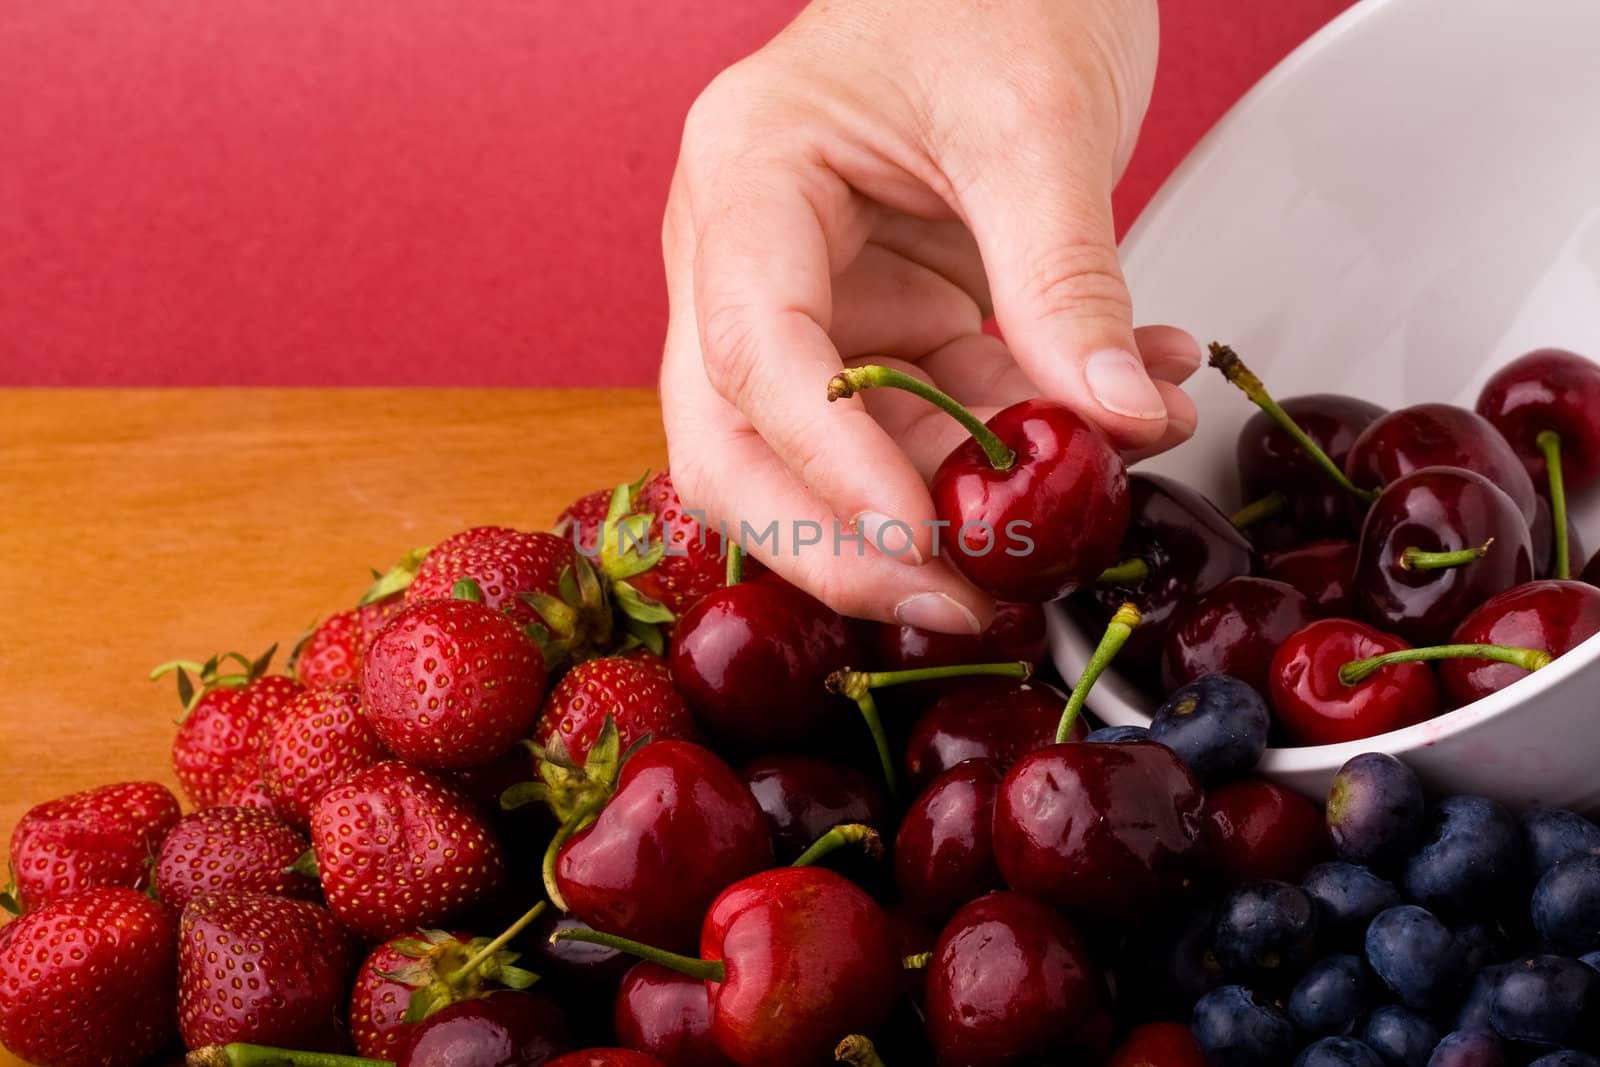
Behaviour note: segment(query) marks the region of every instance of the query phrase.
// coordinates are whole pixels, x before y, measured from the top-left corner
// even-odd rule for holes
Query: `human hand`
[[[1193,433],[1196,411],[1179,386],[1200,363],[1199,345],[1181,330],[1157,326],[1136,330],[1115,244],[1110,194],[1132,150],[1153,81],[1157,34],[1155,0],[1010,0],[1002,4],[955,0],[818,0],[767,47],[718,76],[690,111],[664,222],[663,240],[671,313],[660,384],[673,480],[686,504],[737,533],[777,525],[777,543],[744,542],[774,570],[844,614],[958,633],[986,627],[993,604],[933,550],[934,512],[925,481],[965,431],[918,398],[890,389],[829,405],[825,384],[842,366],[883,362],[932,381],[986,418],[999,408],[1041,393],[1070,405],[1134,458],[1173,446]],[[834,539],[856,528],[883,552]],[[1006,341],[981,332],[993,313]]]

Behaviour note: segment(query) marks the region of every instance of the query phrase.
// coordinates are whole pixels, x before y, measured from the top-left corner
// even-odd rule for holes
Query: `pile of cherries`
[[[1001,601],[986,632],[962,638],[844,618],[696,525],[664,474],[576,500],[550,533],[480,526],[413,553],[300,644],[289,675],[239,655],[171,665],[186,710],[171,753],[191,814],[162,784],[122,783],[44,803],[25,814],[10,842],[18,883],[0,901],[22,914],[0,929],[0,1041],[46,1067],[134,1064],[184,1048],[191,1067],[802,1067],[830,1063],[956,1067],[1437,1064],[1594,1064],[1600,1035],[1600,827],[1569,811],[1511,813],[1485,797],[1445,797],[1430,805],[1405,766],[1377,753],[1347,764],[1323,806],[1255,773],[1274,736],[1304,743],[1374,734],[1506,685],[1600,628],[1600,589],[1569,580],[1564,491],[1600,476],[1600,368],[1567,354],[1537,354],[1510,366],[1485,389],[1483,416],[1430,404],[1387,414],[1344,398],[1272,402],[1230,351],[1215,360],[1269,411],[1241,437],[1241,475],[1254,501],[1232,517],[1178,483],[1127,471],[1105,438],[1060,404],[1029,400],[982,423],[921,382],[868,366],[835,378],[832,398],[877,386],[906,387],[945,407],[973,432],[934,476],[934,502],[958,538],[957,566]],[[1164,700],[1148,727],[1092,727],[1082,712],[1095,681],[1113,662],[1158,682]],[[1071,687],[1047,675],[1044,603],[1062,598],[1104,636]],[[1022,521],[1035,551],[1012,555],[999,538]]]

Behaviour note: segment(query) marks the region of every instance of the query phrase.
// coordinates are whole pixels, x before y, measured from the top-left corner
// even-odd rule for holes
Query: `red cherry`
[[[700,600],[678,620],[670,656],[671,675],[702,727],[733,745],[754,748],[792,748],[838,726],[854,709],[826,689],[827,676],[860,660],[853,630],[841,616],[791,585],[774,580],[746,582],[719,589]]]
[[[1214,591],[1185,607],[1173,620],[1166,639],[1162,662],[1163,683],[1169,692],[1200,677],[1220,673],[1230,674],[1265,693],[1272,656],[1282,642],[1316,617],[1307,598],[1295,588],[1285,583],[1262,578],[1238,577],[1225,582]]]
[[[1443,640],[1468,612],[1487,599],[1534,577],[1530,528],[1512,499],[1481,475],[1459,468],[1435,467],[1418,470],[1389,483],[1374,502],[1363,525],[1356,572],[1355,595],[1363,616],[1412,642],[1425,645]]]
[[[1438,403],[1422,403],[1389,412],[1370,424],[1353,444],[1343,468],[1356,485],[1378,489],[1418,469],[1437,466],[1463,468],[1484,476],[1508,494],[1530,524],[1534,519],[1536,496],[1533,482],[1517,454],[1495,426],[1479,414],[1457,406]]]
[[[922,787],[950,768],[966,760],[981,758],[995,761],[1003,771],[1023,755],[1053,743],[1067,697],[1052,686],[1037,681],[1021,682],[999,678],[970,678],[951,685],[918,719],[907,742],[906,764],[913,787]],[[1073,741],[1087,734],[1087,724],[1080,718],[1074,722]]]
[[[1263,880],[1298,882],[1309,869],[1329,856],[1330,849],[1322,810],[1307,798],[1279,784],[1259,779],[1247,779],[1212,790],[1206,797],[1206,840],[1211,859],[1221,877],[1229,884]]]
[[[894,624],[870,624],[870,637],[876,654],[874,670],[899,671],[971,663],[1022,661],[1034,664],[1042,662],[1048,651],[1045,611],[1038,603],[1001,602],[996,604],[992,621],[986,630],[976,636],[947,634]],[[926,691],[938,692],[931,684]]]
[[[1476,410],[1498,428],[1520,456],[1536,484],[1547,483],[1546,460],[1537,436],[1547,430],[1558,434],[1563,478],[1568,489],[1580,489],[1600,479],[1600,365],[1569,351],[1549,348],[1532,351],[1501,368],[1482,388]]]
[[[1423,663],[1393,664],[1350,686],[1339,678],[1340,668],[1351,662],[1411,647],[1399,638],[1352,619],[1324,619],[1312,623],[1281,644],[1270,669],[1270,701],[1281,724],[1297,745],[1332,744],[1375,736],[1434,717],[1440,710],[1439,694],[1432,671]]]
[[[1600,589],[1582,582],[1550,580],[1524,584],[1492,598],[1463,620],[1449,640],[1455,644],[1477,644],[1539,649],[1556,656],[1563,655],[1600,631]],[[1493,693],[1527,675],[1527,670],[1513,664],[1472,658],[1442,660],[1439,667],[1444,690],[1453,706],[1461,706]]]
[[[1021,758],[1004,777],[996,802],[992,842],[999,868],[1011,888],[1048,901],[1070,913],[1103,918],[1132,919],[1160,903],[1185,893],[1200,866],[1203,794],[1191,772],[1169,748],[1148,741],[1117,744],[1056,744]]]
[[[547,1063],[545,1067],[671,1067],[664,1060],[632,1050],[621,1048],[596,1048],[569,1053]]]
[[[1360,527],[1360,502],[1336,484],[1285,430],[1263,411],[1249,417],[1239,432],[1236,449],[1242,491],[1246,499],[1253,501],[1279,491],[1289,497],[1288,526],[1301,533],[1319,531],[1325,536],[1353,533]],[[1352,446],[1365,429],[1385,413],[1385,409],[1367,401],[1335,394],[1313,394],[1282,399],[1280,405],[1342,471]]]
[[[992,833],[995,800],[1004,772],[993,761],[975,758],[961,763],[940,774],[914,801],[901,823],[894,847],[895,877],[906,907],[921,916],[940,919],[953,913],[964,903],[1003,885],[994,857]]]
[[[655,963],[640,961],[627,972],[617,992],[614,1013],[614,1027],[618,1041],[627,1047],[653,1056],[665,1067],[733,1067],[733,1062],[723,1055],[711,1032],[712,1009],[706,983],[701,979],[685,975]]]
[[[1318,615],[1326,617],[1347,616],[1353,613],[1352,593],[1358,545],[1352,540],[1326,539],[1311,542],[1294,548],[1271,554],[1265,558],[1263,572],[1265,577],[1291,585],[1308,598],[1311,607]]]
[[[474,1067],[524,1067],[546,1064],[573,1047],[573,1040],[559,1008],[545,996],[530,992],[499,991],[486,996],[455,1002],[409,1028],[397,1059],[397,1067],[434,1067],[441,1064],[459,1064]]]
[[[968,1067],[1001,1067],[1042,1057],[1063,1062],[1097,1062],[1109,1040],[1111,1024],[1105,1006],[1102,980],[1074,927],[1044,904],[1013,892],[995,892],[971,902],[957,912],[940,935],[929,964],[927,1013],[929,1033],[941,1064]]]
[[[760,758],[746,765],[741,774],[749,790],[766,817],[772,832],[777,862],[790,863],[828,831],[842,824],[865,824],[887,834],[892,827],[888,796],[877,782],[856,768],[794,753],[782,753]]]
[[[669,740],[647,744],[623,765],[615,792],[592,825],[577,832],[558,849],[553,882],[570,911],[593,928],[673,948],[691,946],[708,906],[728,884],[772,864],[772,844],[766,818],[736,772],[709,750],[690,742]]]
[[[1141,1025],[1128,1033],[1104,1067],[1207,1067],[1207,1062],[1188,1025],[1174,1022],[1152,1022]]]

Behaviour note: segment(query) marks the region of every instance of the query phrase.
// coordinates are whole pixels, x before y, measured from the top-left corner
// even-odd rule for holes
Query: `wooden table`
[[[543,529],[572,498],[662,467],[666,453],[655,395],[648,391],[313,390],[0,391],[0,865],[15,821],[28,806],[63,793],[116,780],[153,779],[175,786],[168,755],[178,703],[170,680],[145,680],[155,663],[233,649],[255,654],[276,641],[285,652],[309,623],[354,601],[370,581],[369,568],[383,569],[404,551],[480,523]],[[18,1062],[0,1050],[0,1066]]]

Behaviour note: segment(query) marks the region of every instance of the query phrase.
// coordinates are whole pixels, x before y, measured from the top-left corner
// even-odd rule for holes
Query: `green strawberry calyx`
[[[203,663],[185,660],[170,661],[154,668],[149,675],[150,680],[155,681],[169,674],[175,674],[179,699],[184,711],[180,724],[206,694],[214,690],[224,688],[244,688],[267,673],[278,647],[275,643],[254,660],[238,652],[216,653]],[[225,670],[230,664],[238,669]]]

